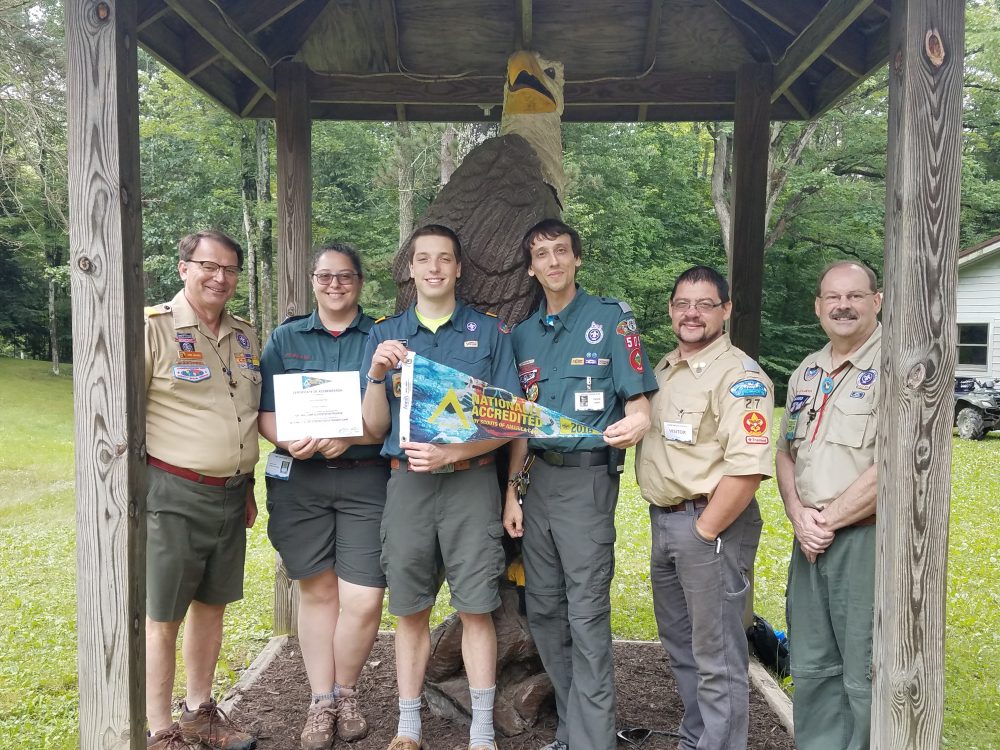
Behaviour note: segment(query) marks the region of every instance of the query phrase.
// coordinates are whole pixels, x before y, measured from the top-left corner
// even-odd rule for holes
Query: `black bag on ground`
[[[779,635],[765,619],[754,613],[752,625],[746,631],[751,653],[766,667],[777,674],[780,679],[789,676],[789,654],[787,640],[783,634]]]

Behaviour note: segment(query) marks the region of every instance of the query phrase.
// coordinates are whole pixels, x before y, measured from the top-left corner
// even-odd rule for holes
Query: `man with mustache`
[[[787,604],[791,671],[795,686],[793,711],[796,746],[801,750],[865,750],[869,749],[877,478],[875,443],[881,380],[881,327],[877,319],[882,300],[873,271],[853,261],[837,261],[826,268],[819,278],[814,310],[830,341],[823,349],[807,357],[790,378],[777,447],[776,469],[779,489],[796,537],[789,569]]]

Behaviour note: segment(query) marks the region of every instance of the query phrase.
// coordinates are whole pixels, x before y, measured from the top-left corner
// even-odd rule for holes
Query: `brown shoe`
[[[427,750],[427,746],[422,740],[417,742],[408,737],[396,736],[390,743],[387,748],[387,750]]]
[[[363,738],[369,733],[367,722],[360,710],[357,698],[353,696],[343,696],[336,701],[337,720],[336,724],[338,737],[344,741],[351,741]]]
[[[308,710],[305,724],[300,737],[301,750],[329,750],[333,745],[335,730],[338,718],[337,708],[332,700],[325,700],[311,704]]]
[[[147,737],[147,750],[198,750],[201,746],[197,737],[193,737],[182,732],[179,726],[176,722],[169,727]]]
[[[256,738],[245,732],[218,707],[216,700],[212,699],[203,703],[194,711],[188,710],[186,704],[182,704],[182,712],[178,723],[181,730],[188,735],[196,735],[201,744],[221,750],[255,750],[257,742]]]

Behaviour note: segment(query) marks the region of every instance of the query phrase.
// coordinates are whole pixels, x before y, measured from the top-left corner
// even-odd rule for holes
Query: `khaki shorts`
[[[245,516],[247,482],[243,481],[230,488],[209,486],[178,477],[153,466],[148,466],[146,571],[147,575],[147,614],[153,621],[170,622],[182,620],[192,600],[214,605],[225,604],[242,599],[246,539]]]
[[[415,614],[433,606],[443,580],[447,579],[451,593],[451,606],[457,611],[472,614],[490,613],[500,605],[499,580],[505,566],[502,544],[501,501],[495,466],[490,465],[447,474],[412,473],[404,468],[392,470],[387,490],[387,500],[381,528],[382,564],[389,586],[389,611],[396,616]]]
[[[280,554],[292,580],[309,578],[332,568],[340,579],[360,586],[384,588],[386,584],[380,561],[381,550],[380,529],[389,473],[388,465],[339,469],[327,468],[325,460],[294,461],[288,480],[267,477],[268,536],[272,544]]]

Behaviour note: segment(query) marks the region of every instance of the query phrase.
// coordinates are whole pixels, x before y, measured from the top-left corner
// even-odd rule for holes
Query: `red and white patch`
[[[742,421],[745,432],[752,437],[758,437],[765,436],[767,428],[767,421],[764,415],[758,411],[750,411],[745,414]]]

